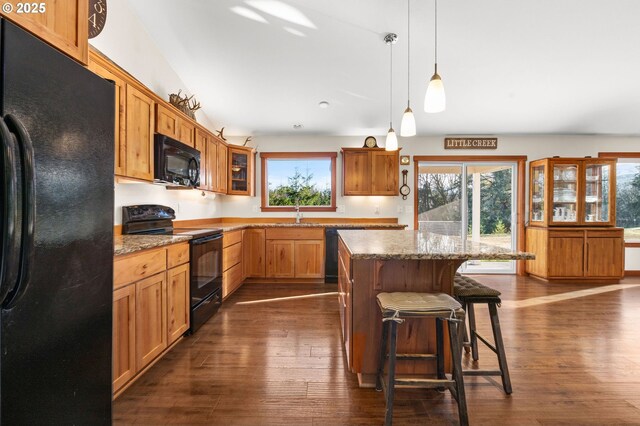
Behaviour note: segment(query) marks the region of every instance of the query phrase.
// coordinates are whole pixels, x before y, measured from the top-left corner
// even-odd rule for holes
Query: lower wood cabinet
[[[188,330],[190,317],[189,270],[189,243],[181,243],[165,247],[151,249],[116,257],[114,263],[113,324],[113,391],[116,395],[123,387],[137,378],[144,369],[161,355]]]
[[[222,298],[225,299],[241,286],[244,279],[243,266],[243,230],[237,230],[223,233],[223,259],[222,263],[223,267]]]
[[[265,234],[266,278],[324,278],[325,249],[324,232],[323,228],[267,228]]]
[[[130,285],[114,291],[113,300],[113,358],[112,362],[113,386],[114,391],[120,388],[132,378],[133,378],[136,372],[135,346],[136,342],[135,335],[135,312],[135,285]]]
[[[526,231],[526,251],[535,253],[537,259],[526,261],[526,272],[530,274],[541,278],[555,280],[620,280],[624,275],[624,243],[623,230],[619,228],[558,228],[528,227]]]
[[[136,283],[136,362],[137,370],[141,370],[162,352],[167,346],[166,323],[166,276],[163,272],[154,276],[145,279]]]
[[[266,273],[266,259],[265,254],[266,244],[265,235],[265,229],[254,229],[250,228],[243,231],[243,266],[245,278],[264,278]]]

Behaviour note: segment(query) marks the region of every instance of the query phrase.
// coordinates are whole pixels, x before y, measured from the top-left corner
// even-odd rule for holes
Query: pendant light
[[[392,75],[393,65],[392,47],[397,41],[397,35],[393,33],[390,33],[385,36],[384,40],[386,44],[390,45],[390,127],[386,138],[385,147],[385,151],[396,151],[398,148],[398,142],[396,134],[393,128],[392,121]]]
[[[410,0],[407,0],[407,38],[408,36],[407,49],[408,53],[407,58],[407,107],[404,112],[401,123],[401,128],[400,135],[403,137],[411,137],[416,135],[416,124],[414,115],[410,106]]]
[[[435,71],[428,85],[425,97],[424,110],[428,113],[436,113],[444,111],[446,107],[446,101],[444,87],[440,76],[437,71],[437,0],[434,0],[435,4],[434,22],[435,22],[434,28],[435,36],[435,53],[434,57],[435,61]]]

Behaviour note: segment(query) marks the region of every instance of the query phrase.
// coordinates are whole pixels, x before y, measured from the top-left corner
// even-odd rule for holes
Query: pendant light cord
[[[408,31],[407,35],[408,45],[408,54],[407,58],[408,65],[407,72],[408,76],[407,85],[407,106],[409,109],[410,105],[410,33],[411,35],[410,28],[410,0],[408,0],[407,13],[408,11],[407,18],[407,27]]]
[[[435,71],[437,74],[437,59],[438,41],[437,20],[437,0],[433,0],[435,1],[434,25],[435,39],[434,64],[435,62]]]
[[[390,45],[390,128],[392,128],[392,77],[392,69],[393,59],[392,61],[393,55],[392,51],[393,47],[393,42],[391,42]]]

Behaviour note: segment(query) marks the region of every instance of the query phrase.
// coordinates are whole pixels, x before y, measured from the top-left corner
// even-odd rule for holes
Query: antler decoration
[[[181,96],[181,90],[179,90],[177,94],[169,94],[169,102],[175,106],[191,118],[195,119],[194,112],[201,108],[200,103],[194,99],[194,95],[188,96],[187,95]]]
[[[224,125],[221,129],[216,131],[218,134],[218,138],[219,136],[222,140],[226,141],[227,140],[224,136],[223,133],[225,128]]]
[[[249,138],[248,136],[242,146],[246,146],[248,142],[249,142],[253,139],[252,138],[250,135]]]

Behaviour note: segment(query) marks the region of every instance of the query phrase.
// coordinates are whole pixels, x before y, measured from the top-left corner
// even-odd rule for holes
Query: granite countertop
[[[502,260],[513,260],[534,259],[535,255],[531,253],[514,251],[487,244],[467,242],[464,247],[462,239],[458,237],[413,230],[381,231],[373,230],[365,232],[347,230],[338,232],[352,255],[352,259],[408,260],[433,259],[453,259]]]
[[[347,228],[381,228],[396,229],[400,230],[405,228],[407,225],[392,223],[341,223],[337,222],[333,223],[326,223],[304,222],[297,224],[292,222],[290,223],[263,223],[247,222],[245,223],[213,223],[204,225],[194,226],[192,228],[219,228],[226,232],[242,229],[253,228],[270,228],[289,227],[312,228],[340,227]],[[191,226],[186,227],[191,228]]]
[[[192,236],[182,235],[175,236],[159,235],[122,235],[114,237],[114,255],[117,256],[135,252],[146,249],[168,245],[190,240]]]

